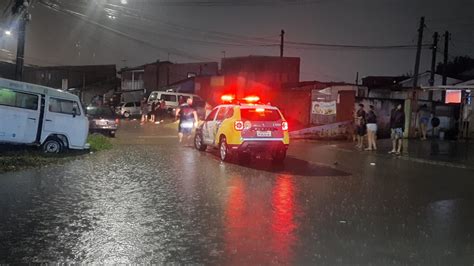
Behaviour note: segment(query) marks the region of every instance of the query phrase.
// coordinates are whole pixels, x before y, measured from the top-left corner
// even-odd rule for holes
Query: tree
[[[464,72],[474,68],[474,58],[472,58],[468,56],[456,56],[452,61],[448,61],[447,68],[447,75],[448,77],[457,78],[463,78],[459,76]],[[438,74],[443,74],[443,63],[438,63],[436,70],[437,75]]]

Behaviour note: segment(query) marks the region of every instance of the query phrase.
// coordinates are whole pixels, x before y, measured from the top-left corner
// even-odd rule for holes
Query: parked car
[[[128,118],[131,116],[140,116],[141,114],[140,102],[123,102],[125,103],[120,103],[120,104],[116,109],[116,113],[121,116],[127,118]]]
[[[48,87],[0,78],[0,142],[5,143],[35,145],[40,145],[44,153],[58,153],[67,149],[86,149],[90,147],[86,142],[89,126],[88,120],[82,107],[80,100],[76,95],[66,92]]]
[[[150,107],[152,102],[157,102],[161,100],[165,100],[165,104],[168,112],[173,115],[175,111],[180,104],[185,103],[188,98],[193,98],[193,105],[196,109],[200,118],[204,118],[205,114],[205,101],[200,97],[198,95],[186,93],[172,92],[158,91],[154,91],[149,94],[148,101]]]
[[[110,107],[106,106],[87,106],[87,115],[89,119],[89,129],[90,133],[100,133],[111,137],[115,137],[115,134],[119,124],[119,120],[117,116]]]

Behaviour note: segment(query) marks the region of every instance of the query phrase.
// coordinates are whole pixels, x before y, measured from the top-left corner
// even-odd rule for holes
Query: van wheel
[[[195,138],[194,145],[195,143],[195,148],[200,151],[205,151],[207,148],[207,144],[206,146],[203,142],[203,138],[201,133],[197,133],[195,134]]]
[[[229,148],[227,144],[226,139],[225,137],[222,137],[219,144],[219,149],[220,159],[227,162],[231,160],[231,156]]]
[[[60,139],[55,137],[50,137],[52,138],[48,138],[42,145],[42,151],[47,154],[56,154],[62,152],[63,148],[63,144],[61,140]]]
[[[123,116],[126,118],[129,118],[130,117],[130,113],[128,112],[124,112]]]
[[[115,132],[109,132],[108,136],[109,134],[109,137],[114,138],[115,138],[115,134],[116,136]]]

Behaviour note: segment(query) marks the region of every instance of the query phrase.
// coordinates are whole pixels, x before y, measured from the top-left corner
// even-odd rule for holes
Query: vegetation
[[[94,152],[111,149],[113,146],[111,142],[110,138],[103,136],[105,135],[97,134],[96,134],[89,135],[87,141],[90,145],[90,150]]]
[[[30,168],[45,166],[47,165],[64,163],[77,158],[79,156],[83,156],[89,152],[87,151],[70,151],[65,153],[52,155],[44,155],[37,147],[33,147],[2,145],[0,155],[0,173]],[[102,135],[94,134],[88,137],[88,142],[90,145],[90,151],[95,152],[111,149],[113,146],[109,138]]]

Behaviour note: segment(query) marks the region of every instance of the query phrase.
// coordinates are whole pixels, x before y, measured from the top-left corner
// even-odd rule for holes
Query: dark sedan
[[[87,106],[87,115],[89,119],[89,129],[90,133],[100,133],[111,137],[115,137],[115,134],[118,127],[119,121],[118,117],[110,107],[104,106]]]

